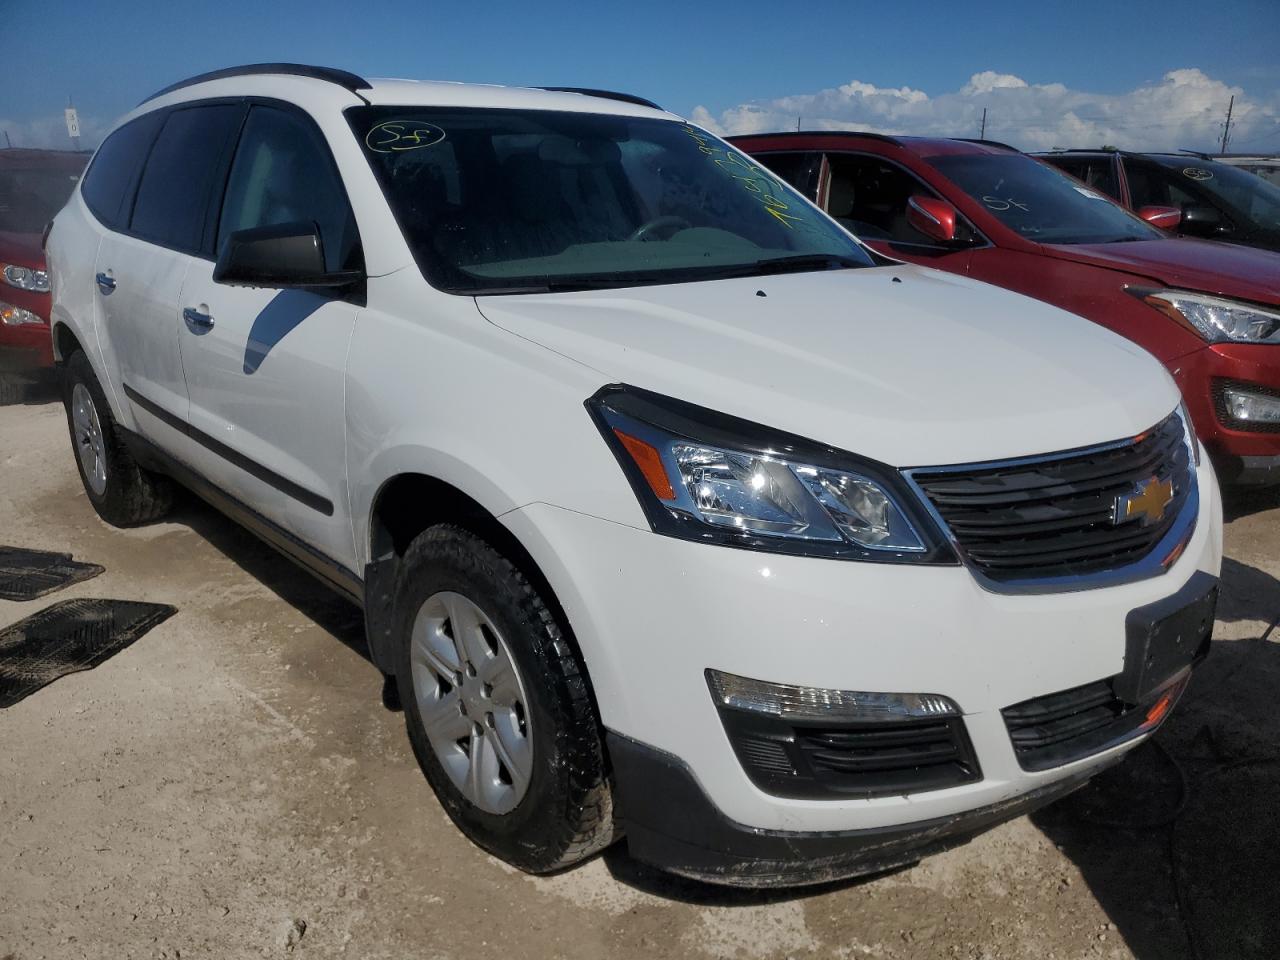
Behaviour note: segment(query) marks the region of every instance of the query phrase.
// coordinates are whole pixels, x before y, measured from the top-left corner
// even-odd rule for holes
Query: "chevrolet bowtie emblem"
[[[1112,523],[1118,525],[1140,517],[1144,526],[1157,522],[1163,517],[1166,509],[1174,497],[1174,487],[1171,479],[1160,481],[1154,476],[1136,484],[1133,491],[1115,498]]]

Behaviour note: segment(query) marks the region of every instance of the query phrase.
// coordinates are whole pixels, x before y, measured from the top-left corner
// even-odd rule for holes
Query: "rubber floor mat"
[[[90,579],[104,572],[103,566],[75,561],[69,553],[42,551],[0,545],[0,599],[19,601],[32,600],[72,584]]]
[[[173,615],[177,608],[168,605],[101,599],[75,599],[61,601],[0,631],[0,708],[11,706],[61,676],[94,668]]]

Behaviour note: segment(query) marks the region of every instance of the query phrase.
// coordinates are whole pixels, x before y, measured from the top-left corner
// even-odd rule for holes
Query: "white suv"
[[[1130,343],[1078,317],[980,283],[876,257],[764,168],[710,134],[635,97],[591,91],[366,80],[340,71],[280,64],[224,70],[179,84],[142,103],[105,141],[49,236],[55,350],[64,368],[69,426],[88,497],[105,521],[126,526],[161,516],[176,478],[364,607],[371,661],[397,681],[415,754],[446,811],[475,843],[530,872],[573,864],[624,834],[634,856],[695,878],[755,885],[826,880],[911,861],[1073,789],[1154,730],[1179,694],[1208,641],[1220,564],[1220,497],[1164,368]]]

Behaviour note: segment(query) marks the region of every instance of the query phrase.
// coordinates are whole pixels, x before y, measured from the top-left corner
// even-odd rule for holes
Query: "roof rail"
[[[203,82],[233,77],[259,75],[286,75],[308,77],[336,84],[360,96],[359,90],[371,89],[369,82],[358,75],[339,69],[291,63],[261,63],[225,68],[200,74],[167,86],[141,101],[139,106],[174,91]]]
[[[901,146],[901,139],[895,136],[870,132],[845,130],[807,130],[805,131],[780,131],[733,135],[729,135],[724,138],[733,141],[746,140],[757,138],[792,137],[796,136],[805,137],[828,136],[838,137],[843,136],[864,138],[877,140]]]
[[[989,139],[979,138],[954,138],[962,142],[970,143],[1001,148],[1016,152],[1022,152],[1017,148],[1002,142]]]
[[[565,86],[543,86],[534,88],[550,92],[576,93],[581,95],[630,103],[659,110],[664,109],[655,103],[647,99],[632,94],[596,89]]]

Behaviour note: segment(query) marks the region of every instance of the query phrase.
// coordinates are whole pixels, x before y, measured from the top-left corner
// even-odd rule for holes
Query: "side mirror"
[[[1201,204],[1188,204],[1183,207],[1181,217],[1181,231],[1186,234],[1201,237],[1208,237],[1224,232],[1228,227],[1221,214],[1215,207]]]
[[[1177,228],[1181,222],[1183,214],[1179,208],[1163,206],[1144,206],[1137,210],[1137,215],[1143,220],[1150,224],[1163,230],[1171,231]]]
[[[914,194],[908,201],[907,218],[909,224],[916,230],[932,240],[945,244],[953,242],[956,237],[956,210],[951,204],[943,200]]]
[[[364,278],[361,271],[326,272],[322,242],[317,225],[313,222],[295,222],[247,229],[233,232],[224,243],[213,272],[213,282],[227,285],[274,288],[332,288],[350,285]]]

